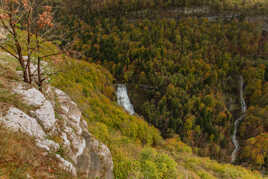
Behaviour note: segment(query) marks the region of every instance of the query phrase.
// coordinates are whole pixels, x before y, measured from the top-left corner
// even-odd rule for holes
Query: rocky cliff
[[[26,105],[31,106],[31,111],[27,113],[23,110],[7,104],[2,109],[0,117],[0,124],[13,131],[18,131],[26,134],[34,138],[36,145],[44,150],[44,155],[55,155],[58,160],[59,167],[69,172],[74,176],[80,176],[88,178],[113,178],[113,163],[111,154],[109,148],[94,138],[88,130],[87,123],[83,119],[80,111],[75,103],[70,98],[67,94],[60,90],[50,86],[46,87],[44,94],[43,94],[35,88],[24,83],[12,82],[10,85],[13,93],[20,96],[22,101]]]

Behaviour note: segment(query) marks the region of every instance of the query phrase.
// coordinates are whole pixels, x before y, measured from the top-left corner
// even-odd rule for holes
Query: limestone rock
[[[0,117],[0,123],[6,127],[14,131],[18,131],[26,134],[30,136],[35,137],[36,141],[36,145],[48,151],[52,151],[56,152],[59,148],[59,144],[47,139],[46,140],[47,136],[42,128],[37,121],[37,120],[29,116],[22,111],[14,107],[10,107],[6,115],[2,117]]]
[[[63,168],[65,170],[70,172],[71,174],[72,172],[72,175],[76,176],[77,174],[76,168],[73,166],[73,164],[63,158],[58,154],[56,154],[56,157],[60,160],[60,164],[61,168]]]
[[[82,155],[78,158],[78,162],[77,169],[80,172],[84,174],[84,177],[93,178],[100,177],[98,178],[112,179],[113,177],[113,164],[112,157],[110,151],[107,146],[101,143],[93,137],[90,133],[86,132],[82,134],[85,137],[86,141],[86,146],[85,150]]]
[[[25,84],[19,83],[13,85],[15,86],[13,90],[13,91],[18,94],[20,94],[23,98],[23,99],[27,104],[35,106],[40,106],[44,103],[46,99],[43,94],[39,92],[36,88],[30,87]]]
[[[86,121],[81,120],[81,113],[76,104],[71,100],[69,96],[62,91],[58,89],[54,88],[55,89],[48,89],[49,92],[54,91],[56,100],[59,102],[61,110],[60,116],[65,119],[64,133],[60,133],[65,144],[65,148],[69,146],[72,153],[71,157],[76,165],[77,173],[83,174],[83,177],[92,178],[100,178],[113,179],[113,164],[112,157],[110,151],[107,146],[101,143],[97,140],[89,133]]]
[[[10,107],[6,115],[0,118],[0,122],[6,127],[16,131],[20,131],[34,137],[41,139],[45,138],[46,134],[45,133],[41,127],[35,119],[29,116],[22,111],[14,107]]]
[[[89,133],[86,121],[82,120],[82,114],[78,107],[67,94],[60,90],[49,86],[45,93],[45,95],[33,87],[22,83],[15,83],[12,91],[22,97],[24,103],[33,107],[29,114],[26,114],[22,111],[14,107],[9,107],[9,108],[4,116],[0,117],[0,123],[8,128],[25,133],[35,138],[37,146],[44,149],[47,152],[54,153],[59,163],[60,167],[76,176],[77,175],[87,178],[98,178],[113,179],[113,163],[111,153],[107,146],[106,146],[97,140]],[[58,120],[55,116],[55,110],[57,112]],[[55,153],[59,150],[63,153],[61,154]]]
[[[51,140],[45,139],[40,139],[42,140],[37,139],[36,141],[36,145],[39,147],[51,152],[56,152],[58,151],[60,147],[59,144]]]
[[[57,101],[60,103],[60,106],[62,110],[61,116],[64,118],[66,118],[66,122],[74,129],[76,130],[76,132],[80,135],[82,131],[82,130],[80,126],[81,113],[76,104],[76,103],[73,102],[68,95],[67,95],[62,91],[58,89],[54,89],[55,91]]]
[[[45,97],[41,92],[34,88],[27,89],[27,87],[20,83],[16,85],[16,88],[14,88],[14,92],[22,96],[24,101],[29,105],[31,105],[37,107],[38,109],[34,111],[32,111],[32,115],[36,117],[39,121],[41,125],[46,129],[44,130],[53,130],[56,122],[54,109],[52,105]]]

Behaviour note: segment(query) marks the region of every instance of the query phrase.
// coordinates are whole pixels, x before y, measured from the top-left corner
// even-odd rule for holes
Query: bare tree
[[[38,5],[36,0],[0,0],[0,24],[6,33],[6,35],[0,38],[0,48],[18,60],[23,72],[23,76],[24,82],[29,83],[36,83],[39,87],[40,91],[42,91],[42,85],[46,77],[43,77],[41,70],[41,59],[57,54],[41,54],[41,49],[42,45],[45,41],[45,37],[51,32],[54,26],[53,22],[52,10],[51,6],[46,5],[38,3]],[[33,79],[34,72],[32,71],[31,66],[33,63],[33,59],[36,59],[37,71],[37,78]]]

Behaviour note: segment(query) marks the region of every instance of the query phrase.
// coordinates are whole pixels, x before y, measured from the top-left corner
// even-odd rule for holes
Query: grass
[[[0,77],[0,112],[6,112],[2,110],[4,109],[4,106],[11,105],[20,109],[24,111],[25,113],[30,114],[30,111],[34,109],[34,107],[32,106],[27,105],[23,103],[22,97],[18,95],[13,93],[11,89],[14,84],[14,82],[19,81],[19,78],[16,73],[14,69],[12,69],[12,67],[13,63],[10,67],[8,63],[6,66],[3,66],[0,62],[0,71],[2,74]],[[14,65],[13,68],[15,67]]]
[[[0,134],[1,138],[0,143],[0,178],[11,179],[17,178],[15,179],[25,178],[29,175],[34,178],[72,178],[68,173],[62,170],[58,167],[57,159],[52,155],[37,147],[36,147],[34,139],[24,134],[15,132],[11,132],[4,128],[0,126]]]

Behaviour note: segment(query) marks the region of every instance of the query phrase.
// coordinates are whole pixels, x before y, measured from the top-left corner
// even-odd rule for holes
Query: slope
[[[131,178],[186,178],[190,177],[195,178],[254,178],[258,179],[263,177],[257,172],[253,172],[244,168],[227,164],[221,164],[207,158],[201,158],[194,155],[191,148],[180,141],[178,136],[167,140],[163,140],[158,130],[150,125],[138,116],[130,116],[121,108],[116,104],[114,94],[113,77],[109,72],[99,65],[94,64],[72,59],[65,55],[50,58],[49,64],[54,71],[48,83],[66,92],[78,105],[83,114],[83,118],[88,122],[89,129],[95,136],[109,147],[113,156],[115,177],[120,179]],[[12,152],[2,152],[0,156],[0,170],[3,177],[17,178],[26,176],[27,172],[33,173],[37,170],[30,161],[37,158],[32,157],[40,153],[39,149],[31,146],[31,140],[28,136],[17,134],[7,135],[6,129],[0,128],[1,134],[5,134],[9,143],[0,143],[2,151],[14,148],[19,149]],[[1,75],[0,96],[0,102],[15,106],[26,111],[30,111],[32,106],[27,106],[19,101],[10,91],[9,86],[10,81],[22,81],[16,72],[19,66],[16,61],[3,53],[1,53],[0,68]],[[41,157],[39,166],[44,167],[44,175],[50,172],[48,167],[53,166],[53,159],[51,163],[44,163]],[[63,178],[66,174],[56,175],[55,178]],[[24,155],[27,150],[33,151],[33,154]],[[48,44],[51,49],[58,50],[54,45]],[[20,170],[14,170],[18,165]],[[36,172],[37,179],[40,173]],[[10,157],[14,163],[10,163]]]
[[[104,69],[98,65],[75,60],[68,59],[64,65],[60,64],[60,69],[66,72],[55,75],[52,80],[52,84],[68,93],[79,106],[83,113],[83,115],[88,122],[90,131],[99,139],[109,146],[112,153],[115,166],[114,171],[116,178],[141,178],[145,177],[154,178],[175,178],[176,174],[180,178],[192,177],[197,178],[262,178],[258,173],[254,173],[244,168],[235,166],[228,164],[221,164],[207,158],[201,158],[194,155],[191,148],[180,141],[178,136],[171,139],[165,140],[162,139],[157,129],[149,125],[140,116],[130,116],[116,104],[114,96],[114,88],[112,84],[113,77]]]

